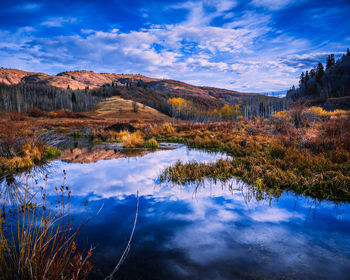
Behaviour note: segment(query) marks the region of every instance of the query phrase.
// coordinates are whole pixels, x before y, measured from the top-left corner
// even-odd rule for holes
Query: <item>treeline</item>
[[[280,98],[265,96],[255,95],[257,96],[252,96],[243,100],[241,107],[242,107],[242,114],[245,119],[251,119],[255,117],[258,118],[267,118],[278,112],[282,111],[289,110],[291,106],[291,102],[285,98]]]
[[[15,111],[26,111],[29,109],[35,107],[47,111],[66,109],[76,112],[83,111],[87,111],[95,108],[98,102],[104,97],[97,94],[92,94],[87,90],[74,90],[68,89],[64,90],[59,88],[45,86],[34,84],[26,84],[10,85],[0,84],[0,110]]]
[[[237,101],[230,103],[214,99],[209,96],[186,95],[182,98],[178,93],[170,92],[168,93],[151,90],[140,83],[133,85],[126,81],[126,87],[117,86],[118,83],[106,84],[99,88],[91,89],[87,87],[83,90],[73,90],[68,87],[67,89],[62,89],[50,86],[31,83],[27,84],[10,85],[0,84],[0,110],[15,111],[26,111],[32,108],[36,108],[47,111],[66,109],[76,112],[80,112],[93,110],[102,99],[114,96],[120,96],[121,98],[135,101],[144,104],[172,117],[187,120],[204,122],[209,121],[231,120],[242,119],[251,119],[255,117],[268,117],[277,112],[289,109],[290,105],[290,101],[283,99],[258,95],[249,97],[238,104]]]
[[[310,100],[319,100],[320,103],[324,102],[329,98],[337,98],[350,96],[350,51],[348,48],[347,51],[341,58],[336,61],[333,53],[327,57],[325,68],[321,62],[313,69],[301,73],[298,88],[294,86],[287,92],[287,98],[294,100],[300,99],[301,101]]]
[[[234,120],[260,118],[267,118],[280,111],[290,110],[291,104],[291,100],[262,96],[256,95],[258,96],[252,96],[246,99],[240,104],[233,105],[226,103],[221,108],[212,110],[202,110],[195,105],[194,103],[179,97],[175,98],[169,98],[168,102],[170,109],[170,115],[175,118],[180,118],[185,120],[198,121],[202,122],[209,121]]]

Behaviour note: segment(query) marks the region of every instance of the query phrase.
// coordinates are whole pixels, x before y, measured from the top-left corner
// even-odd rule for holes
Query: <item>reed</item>
[[[35,193],[33,188],[28,185],[28,177],[22,194],[17,193],[13,204],[4,206],[1,211],[0,228],[0,271],[1,279],[85,279],[92,268],[90,261],[93,248],[84,254],[77,249],[76,240],[79,231],[79,227],[74,230],[69,213],[70,190],[64,186],[55,189],[56,191],[57,201],[56,205],[49,201],[45,186],[41,194]]]

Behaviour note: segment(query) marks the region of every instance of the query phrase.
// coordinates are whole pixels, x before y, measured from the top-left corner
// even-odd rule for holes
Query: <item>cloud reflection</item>
[[[161,151],[136,158],[123,158],[86,164],[67,163],[56,161],[49,176],[49,185],[61,185],[63,169],[67,171],[67,185],[71,188],[73,196],[72,212],[79,216],[81,201],[89,200],[90,213],[96,211],[103,202],[105,206],[100,215],[81,233],[89,237],[89,241],[99,244],[96,255],[98,271],[110,270],[121,251],[123,243],[128,236],[135,211],[135,195],[138,190],[141,196],[139,218],[131,255],[120,273],[120,279],[130,279],[131,275],[142,273],[142,279],[164,279],[164,274],[169,279],[260,279],[264,278],[277,279],[287,276],[291,278],[322,278],[341,279],[349,273],[350,261],[350,208],[348,204],[342,206],[342,219],[338,218],[338,210],[332,202],[317,203],[317,215],[310,215],[310,209],[316,204],[303,197],[297,197],[290,193],[285,193],[279,200],[267,201],[247,200],[238,185],[238,181],[232,180],[233,188],[208,182],[196,189],[195,185],[181,186],[157,185],[156,179],[162,170],[178,160],[208,162],[225,156],[181,147],[174,150]],[[102,278],[99,272],[95,272],[94,278]]]

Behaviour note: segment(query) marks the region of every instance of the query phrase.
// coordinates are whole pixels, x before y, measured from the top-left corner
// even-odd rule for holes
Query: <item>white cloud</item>
[[[268,9],[271,10],[279,10],[287,7],[291,5],[299,4],[305,2],[305,0],[253,0],[251,3],[255,6],[259,7],[263,7]]]
[[[68,17],[52,17],[54,18],[49,18],[41,23],[41,25],[49,27],[61,27],[65,24],[69,23],[73,23],[77,22],[77,20],[76,18]]]
[[[42,5],[39,3],[29,3],[31,2],[23,4],[22,5],[18,5],[17,8],[19,10],[30,12],[35,11],[40,9]]]
[[[303,217],[301,214],[296,212],[294,213],[284,210],[286,209],[272,208],[267,208],[269,209],[265,209],[262,211],[256,211],[250,214],[250,217],[254,220],[260,222],[270,222],[274,223],[287,222],[291,220],[292,219],[302,219]]]
[[[322,53],[328,50],[311,50],[311,43],[305,39],[297,39],[287,33],[272,29],[272,15],[268,13],[259,13],[255,11],[244,11],[237,16],[233,8],[237,5],[236,1],[205,0],[207,1],[189,1],[168,7],[168,9],[184,9],[189,11],[183,22],[170,25],[149,25],[138,30],[125,32],[113,27],[110,31],[103,30],[81,29],[81,32],[72,36],[40,37],[35,36],[35,29],[22,28],[15,32],[0,31],[0,55],[3,67],[17,67],[25,70],[45,72],[52,74],[66,70],[86,69],[100,72],[139,73],[153,77],[177,79],[186,82],[193,82],[197,85],[205,85],[231,89],[240,91],[259,92],[287,89],[296,83],[300,72],[313,65],[314,61],[307,58],[311,53]],[[47,18],[38,25],[56,27],[78,22],[76,18]],[[226,20],[222,26],[211,26],[211,22],[217,18]],[[281,1],[275,1],[274,6],[281,6]],[[297,2],[287,1],[285,5],[290,5]],[[259,2],[266,5],[273,0]],[[293,65],[293,59],[299,63]]]

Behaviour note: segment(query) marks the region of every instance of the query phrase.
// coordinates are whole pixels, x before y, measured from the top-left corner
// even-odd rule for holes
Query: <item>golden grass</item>
[[[225,152],[234,158],[230,161],[202,164],[193,163],[185,164],[179,163],[165,170],[161,177],[162,181],[169,181],[183,184],[194,181],[201,181],[205,178],[220,179],[226,179],[230,177],[238,177],[256,187],[278,195],[284,190],[292,190],[298,193],[321,199],[346,201],[350,200],[350,121],[341,115],[328,119],[319,119],[316,126],[306,120],[302,122],[303,127],[296,128],[292,123],[266,120],[255,120],[239,122],[221,122],[210,124],[180,124],[174,126],[174,132],[167,131],[165,125],[153,126],[149,133],[148,137],[154,137],[160,141],[180,142],[192,147]]]
[[[129,133],[124,136],[121,137],[123,145],[124,148],[132,148],[143,147],[145,142],[144,141],[142,134],[138,131],[134,133]]]
[[[135,119],[162,120],[166,120],[170,119],[168,116],[148,106],[144,106],[142,103],[137,103],[138,107],[138,112],[134,112],[132,104],[134,102],[131,100],[126,100],[116,96],[107,99],[99,103],[95,111],[96,117],[112,117],[122,119]]]

